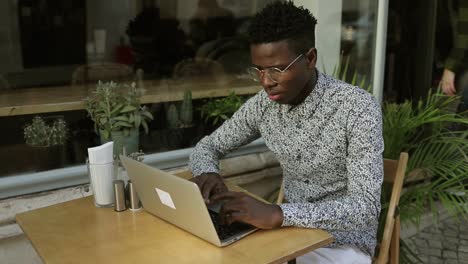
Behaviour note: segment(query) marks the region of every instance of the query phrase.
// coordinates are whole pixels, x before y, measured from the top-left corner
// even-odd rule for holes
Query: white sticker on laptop
[[[155,189],[162,204],[163,204],[174,209],[176,209],[176,208],[171,197],[169,193],[157,188],[155,188]]]

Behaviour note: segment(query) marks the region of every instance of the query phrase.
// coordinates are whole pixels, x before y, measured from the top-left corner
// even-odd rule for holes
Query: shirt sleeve
[[[205,137],[198,142],[190,156],[189,166],[194,176],[198,176],[204,173],[219,173],[219,159],[231,151],[256,139],[260,136],[258,127],[262,110],[260,104],[260,93],[250,99],[229,119],[224,122],[223,125],[210,135]]]
[[[361,230],[377,223],[380,210],[380,197],[383,178],[383,151],[382,120],[380,106],[374,99],[354,105],[358,110],[348,117],[347,131],[348,144],[347,149],[346,166],[348,183],[346,195],[338,198],[310,203],[286,203],[281,205],[284,217],[283,226],[295,226],[333,230]]]
[[[453,47],[450,52],[445,62],[445,68],[450,70],[454,72],[458,72],[461,68],[466,60],[468,55],[468,0],[461,0],[459,6],[458,17],[455,40]]]

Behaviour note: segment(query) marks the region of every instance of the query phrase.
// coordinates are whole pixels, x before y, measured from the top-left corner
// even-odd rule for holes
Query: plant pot
[[[181,129],[177,128],[169,128],[161,131],[163,136],[162,137],[162,141],[166,148],[170,150],[178,149],[182,148],[183,142],[183,134]]]
[[[193,146],[201,139],[199,136],[198,131],[198,127],[194,125],[191,126],[182,128],[181,127],[182,133],[182,147],[184,148],[188,148]]]
[[[66,149],[64,145],[55,145],[57,146],[41,147],[35,146],[31,146],[32,154],[33,152],[34,161],[36,165],[37,171],[42,171],[60,168],[63,167],[66,161]]]
[[[214,125],[210,122],[211,123],[203,123],[201,126],[201,128],[203,136],[207,136],[211,134],[222,125],[223,122],[220,122]]]
[[[103,144],[107,142],[112,141],[114,142],[113,149],[114,156],[119,157],[117,156],[123,153],[123,149],[125,146],[126,153],[127,155],[131,153],[136,152],[138,151],[139,143],[139,129],[135,129],[131,131],[130,132],[128,136],[124,135],[123,131],[115,131],[111,132],[111,136],[110,140],[103,140],[102,135],[101,138],[101,143]]]
[[[159,140],[162,148],[164,149],[171,150],[184,148],[188,148],[196,144],[200,138],[197,132],[198,128],[195,126],[188,126],[190,127],[176,128],[169,128],[161,130],[157,133],[161,136]]]

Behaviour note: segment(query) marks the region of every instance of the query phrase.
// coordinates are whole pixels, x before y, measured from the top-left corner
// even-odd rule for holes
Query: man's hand
[[[280,207],[276,205],[268,204],[262,202],[242,192],[226,192],[222,193],[219,193],[213,196],[211,200],[216,201],[225,200],[225,201],[220,210],[220,219],[223,224],[230,224],[236,221],[247,223],[262,229],[272,229],[278,227],[280,227],[283,222],[283,213]]]
[[[228,189],[224,183],[222,178],[219,174],[215,173],[206,173],[199,176],[191,178],[190,180],[198,185],[201,191],[201,192],[206,204],[208,204],[212,202],[210,200],[212,195],[219,193],[227,192],[229,190]]]
[[[454,83],[455,81],[455,73],[450,70],[446,69],[444,69],[444,70],[441,81],[441,87],[443,92],[447,95],[452,96],[456,94],[456,91]]]

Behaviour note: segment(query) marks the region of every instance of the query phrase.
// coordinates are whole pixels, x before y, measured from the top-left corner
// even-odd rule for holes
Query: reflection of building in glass
[[[189,21],[190,29],[189,37],[195,48],[199,47],[204,43],[208,41],[235,35],[236,25],[233,13],[228,9],[221,7],[216,0],[199,0],[198,3],[197,8],[193,16]]]
[[[135,68],[140,68],[144,70],[145,75],[158,77],[169,76],[174,66],[177,62],[190,55],[190,51],[186,45],[186,37],[183,31],[179,29],[179,21],[174,18],[160,18],[160,10],[158,6],[151,5],[143,8],[143,10],[132,20],[128,24],[126,32],[129,38],[131,47],[135,53]]]

